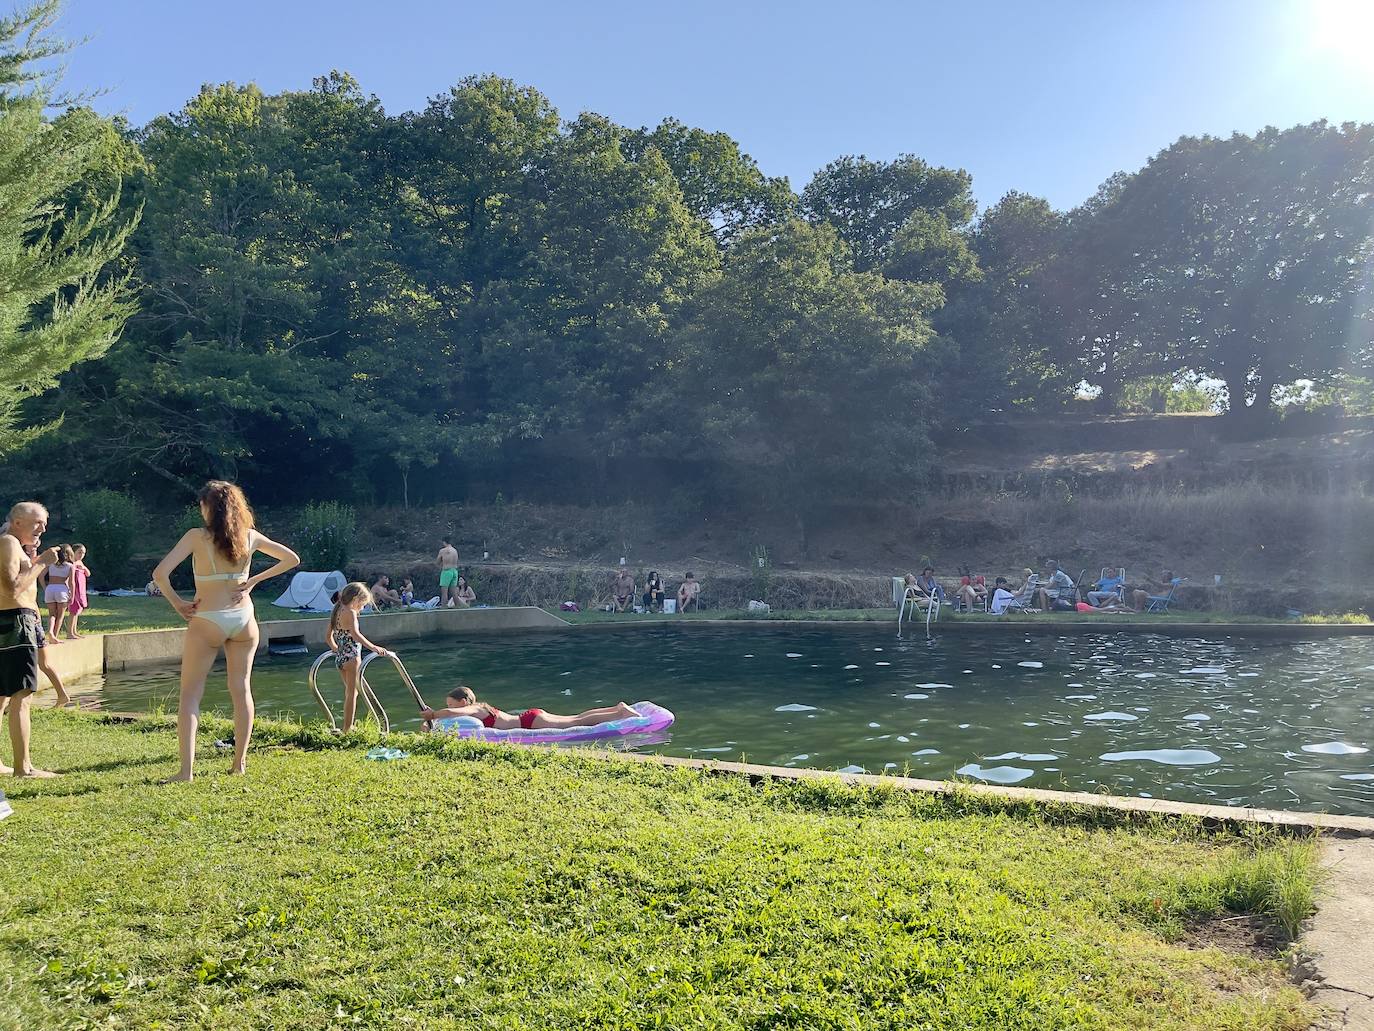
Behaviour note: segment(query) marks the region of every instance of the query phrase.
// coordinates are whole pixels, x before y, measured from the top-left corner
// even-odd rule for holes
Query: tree
[[[1059,356],[1062,333],[1051,315],[1045,296],[1045,273],[1062,246],[1064,219],[1044,199],[1012,191],[981,215],[969,236],[969,246],[981,274],[978,278],[961,277],[951,289],[949,303],[935,317],[936,329],[956,346],[941,371],[940,397],[946,401],[946,410],[964,415],[982,409],[1005,409],[1017,403],[1044,402],[1047,392],[1062,398],[1076,379],[1076,367],[1067,367]]]
[[[1157,156],[1125,185],[1113,208],[1127,232],[1123,244],[1128,278],[1139,285],[1143,329],[1156,352],[1174,349],[1177,365],[1226,381],[1231,416],[1267,413],[1274,388],[1300,377],[1321,381],[1341,373],[1357,375],[1370,367],[1374,296],[1368,274],[1374,251],[1374,125],[1313,123],[1284,130],[1266,129],[1254,136],[1183,138]]]
[[[971,176],[965,171],[932,166],[912,155],[902,155],[892,162],[875,162],[864,157],[843,156],[820,170],[801,194],[801,211],[808,220],[830,223],[849,246],[856,270],[867,271],[880,268],[892,260],[899,233],[918,211],[942,217],[945,229],[958,230],[966,226],[977,209],[971,193]],[[927,222],[914,232],[929,232],[931,225]]]
[[[1117,408],[1124,385],[1133,378],[1169,373],[1173,360],[1170,342],[1150,332],[1143,297],[1147,286],[1136,264],[1134,242],[1139,230],[1122,199],[1133,178],[1119,172],[1104,182],[1092,197],[1063,217],[1059,245],[1040,276],[1045,314],[1053,342],[1048,355],[1051,364],[1065,373],[1068,384],[1083,380],[1098,390],[1097,408],[1109,413]]]
[[[113,344],[130,312],[123,274],[110,272],[139,216],[120,214],[118,182],[92,196],[87,181],[110,147],[111,125],[84,108],[73,107],[52,121],[44,115],[53,98],[51,82],[33,67],[67,49],[47,33],[59,7],[57,0],[44,0],[0,20],[0,369],[0,454],[11,451],[56,425],[22,427],[20,408],[26,400],[49,388],[66,369],[104,353]]]
[[[850,253],[833,228],[792,220],[779,226],[743,233],[727,254],[722,273],[692,299],[677,337],[676,354],[663,379],[662,409],[685,413],[659,445],[679,454],[717,463],[734,474],[736,491],[768,507],[782,507],[796,514],[805,549],[808,524],[822,505],[870,493],[886,496],[894,490],[908,491],[928,466],[928,371],[922,355],[931,336],[920,288],[869,272],[854,272]]]
[[[786,178],[765,177],[752,157],[742,152],[739,144],[727,134],[689,127],[675,118],[666,118],[652,131],[646,128],[625,133],[622,146],[628,158],[638,163],[650,147],[660,152],[678,182],[686,206],[709,225],[718,242],[727,247],[744,230],[777,223],[795,213],[797,200]]]

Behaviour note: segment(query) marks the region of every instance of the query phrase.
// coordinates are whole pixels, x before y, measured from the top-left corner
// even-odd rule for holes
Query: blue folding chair
[[[1175,577],[1170,580],[1170,589],[1166,595],[1156,596],[1147,596],[1148,604],[1146,611],[1150,613],[1164,613],[1168,611],[1170,605],[1173,600],[1178,586],[1187,580],[1187,577]]]

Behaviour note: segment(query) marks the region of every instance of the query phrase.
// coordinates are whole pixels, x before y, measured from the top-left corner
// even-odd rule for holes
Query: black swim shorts
[[[38,684],[37,649],[39,625],[39,614],[31,609],[0,609],[0,696],[11,697],[26,691],[36,692]]]

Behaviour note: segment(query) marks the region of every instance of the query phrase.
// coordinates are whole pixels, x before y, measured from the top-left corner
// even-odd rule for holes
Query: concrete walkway
[[[1329,840],[1325,845],[1323,859],[1329,877],[1310,929],[1301,939],[1302,950],[1310,957],[1309,979],[1304,986],[1313,990],[1311,1000],[1332,1013],[1314,1026],[1314,1031],[1374,1031],[1374,840],[1366,839]]]

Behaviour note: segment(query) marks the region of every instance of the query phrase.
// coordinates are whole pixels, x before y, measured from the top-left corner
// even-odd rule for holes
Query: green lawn
[[[92,605],[80,618],[80,628],[83,633],[104,633],[184,627],[185,623],[164,599],[144,597],[110,597],[101,595],[90,598]],[[255,612],[259,620],[276,620],[310,618],[319,614],[299,613],[272,605],[267,599],[254,596]]]
[[[171,724],[108,725],[89,715],[41,711],[34,720],[37,758],[68,772],[56,782],[5,782],[16,814],[0,824],[1,1027],[46,1028],[795,1028],[800,1029],[1305,1028],[1314,1016],[1276,962],[1181,946],[1180,926],[1199,915],[1271,908],[1299,914],[1310,902],[1314,847],[1264,834],[1243,838],[1176,822],[1124,826],[1088,814],[823,783],[750,785],[742,778],[417,737],[392,739],[414,753],[402,762],[366,762],[361,737],[342,742],[286,724],[262,727],[244,780],[225,777],[225,755],[204,749],[201,779],[191,786],[157,786],[174,767]],[[203,740],[225,733],[225,724],[208,722]]]

